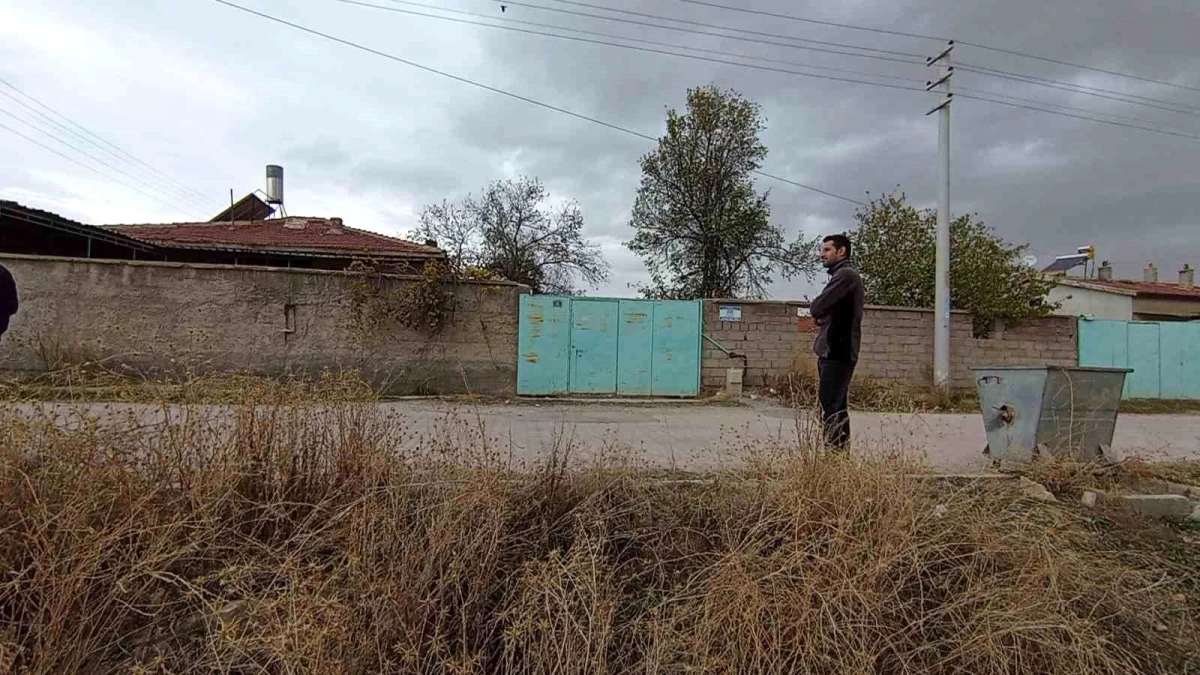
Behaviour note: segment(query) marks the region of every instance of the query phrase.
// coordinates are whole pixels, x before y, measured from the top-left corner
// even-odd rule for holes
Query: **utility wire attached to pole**
[[[396,62],[533,105],[653,142],[658,142],[658,138],[590,116],[496,87],[425,65],[299,24],[225,0],[212,1],[293,29]],[[755,174],[828,196],[860,206],[867,206],[862,201],[820,189],[786,178],[759,170],[754,170]]]
[[[951,55],[955,43],[951,40],[941,53],[927,60],[927,66],[941,65],[941,77],[927,83],[927,91],[939,87],[944,94],[943,100],[926,114],[939,113],[939,171],[936,240],[935,285],[934,386],[945,389],[950,385],[950,360],[949,356],[951,311],[949,276],[950,256],[950,219],[949,212],[950,190],[950,108],[952,100],[950,81],[953,74]]]

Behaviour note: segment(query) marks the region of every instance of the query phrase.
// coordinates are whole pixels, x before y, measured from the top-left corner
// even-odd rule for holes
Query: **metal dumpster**
[[[1040,366],[1036,367],[973,367],[987,438],[985,453],[995,460],[1030,461],[1035,457],[1068,456],[1083,463],[1095,459],[1111,445],[1126,374],[1132,369]]]

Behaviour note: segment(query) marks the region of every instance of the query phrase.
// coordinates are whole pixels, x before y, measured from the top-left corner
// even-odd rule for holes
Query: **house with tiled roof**
[[[421,244],[345,225],[341,218],[289,216],[273,219],[157,224],[123,224],[102,226],[107,229],[170,252],[170,258],[178,261],[316,268],[321,269],[343,269],[356,259],[368,259],[388,265],[418,269],[427,261],[442,259],[446,256],[433,242]]]
[[[239,214],[262,215],[263,209],[241,209],[241,213],[228,211],[207,222],[101,225],[85,224],[10,201],[0,201],[0,253],[125,260],[139,260],[343,270],[356,260],[370,260],[397,271],[418,270],[428,261],[446,257],[434,242],[419,243],[348,226],[339,218],[289,216],[238,220]]]
[[[1158,270],[1154,264],[1146,265],[1142,280],[1113,279],[1111,265],[1105,262],[1097,269],[1094,277],[1054,276],[1055,285],[1047,295],[1047,300],[1060,305],[1057,314],[1126,321],[1187,321],[1200,320],[1200,290],[1195,285],[1195,269],[1185,264],[1174,279],[1160,280]]]

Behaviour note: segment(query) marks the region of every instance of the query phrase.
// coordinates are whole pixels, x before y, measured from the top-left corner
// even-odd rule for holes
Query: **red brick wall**
[[[808,303],[779,301],[729,301],[707,300],[704,309],[704,334],[739,357],[731,357],[706,338],[704,342],[702,384],[707,390],[724,386],[726,368],[745,367],[744,384],[749,387],[766,386],[772,378],[814,362],[811,349],[817,328],[810,319],[796,315]],[[973,388],[969,366],[998,365],[1077,365],[1076,322],[1072,317],[1047,317],[1012,326],[998,322],[988,338],[973,338],[971,315],[957,312],[952,315],[951,360],[953,387]],[[931,310],[869,306],[865,311],[858,373],[912,385],[929,385],[932,381],[933,339],[933,316]],[[741,321],[719,321],[719,308],[722,304],[741,307]]]

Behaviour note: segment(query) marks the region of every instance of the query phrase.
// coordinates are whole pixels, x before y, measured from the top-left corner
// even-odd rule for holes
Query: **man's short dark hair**
[[[823,242],[832,242],[836,249],[845,249],[846,253],[846,258],[851,258],[852,246],[850,238],[843,234],[834,234],[826,236],[823,240]]]

